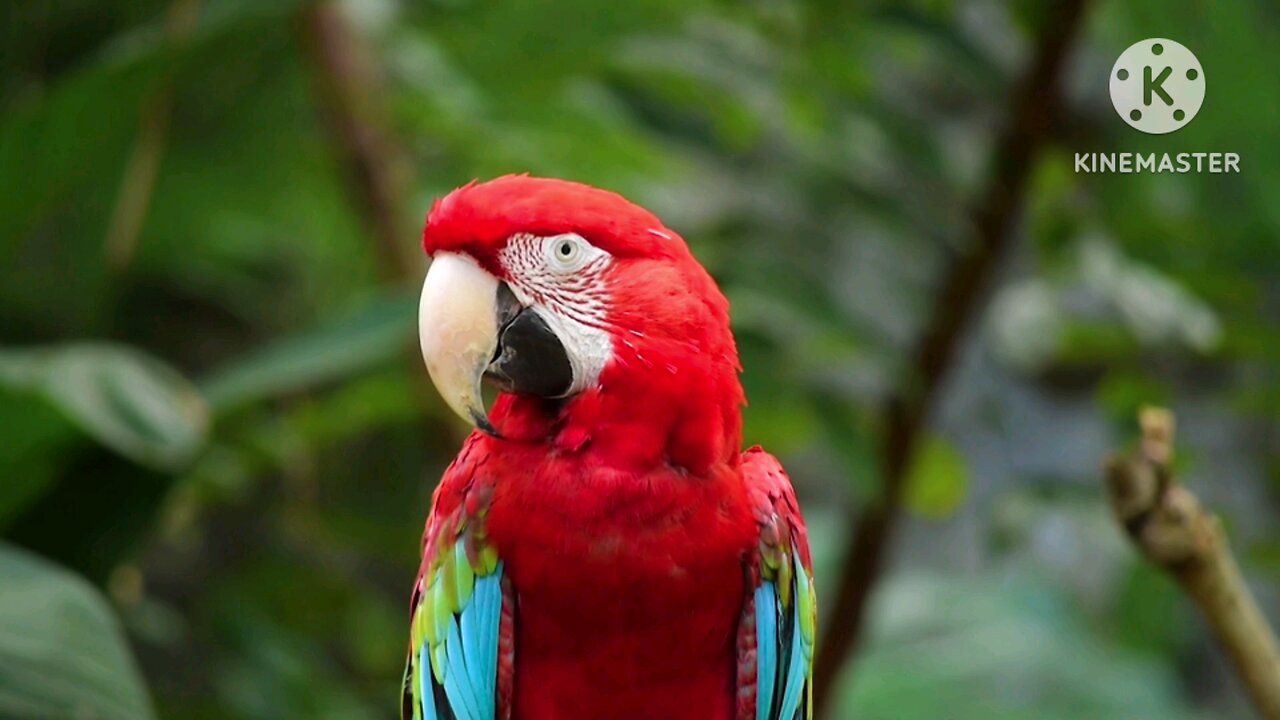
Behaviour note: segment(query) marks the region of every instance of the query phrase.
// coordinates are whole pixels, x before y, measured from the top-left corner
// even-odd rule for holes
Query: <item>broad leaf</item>
[[[0,384],[12,391],[30,393],[45,400],[91,437],[134,461],[157,469],[174,470],[188,463],[205,442],[209,412],[197,390],[175,370],[152,357],[120,345],[87,343],[35,349],[0,349]]]
[[[151,702],[117,621],[104,598],[84,580],[25,551],[0,542],[0,717],[17,720],[147,720],[154,717]]]
[[[348,316],[295,336],[290,337],[243,358],[217,372],[202,383],[202,388],[212,407],[219,412],[265,398],[277,396],[345,377],[392,357],[407,347],[415,329],[416,305],[413,298],[396,294],[375,299]]]

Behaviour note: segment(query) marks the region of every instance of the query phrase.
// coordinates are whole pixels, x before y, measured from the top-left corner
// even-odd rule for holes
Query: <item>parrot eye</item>
[[[580,236],[573,234],[564,234],[550,237],[544,239],[544,251],[548,258],[550,267],[560,273],[571,273],[580,270],[594,257],[601,253]]]

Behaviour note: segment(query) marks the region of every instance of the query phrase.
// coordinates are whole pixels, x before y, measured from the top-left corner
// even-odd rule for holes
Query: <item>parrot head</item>
[[[496,438],[516,440],[548,439],[569,452],[590,444],[605,445],[626,459],[639,462],[664,459],[692,468],[736,455],[740,439],[740,411],[743,401],[737,353],[729,326],[728,302],[680,236],[647,211],[612,192],[569,181],[523,176],[509,176],[461,187],[433,204],[423,234],[424,249],[433,258],[422,291],[419,319],[422,352],[430,376],[447,404],[466,420]],[[485,380],[499,389],[493,408],[486,410],[480,389]]]

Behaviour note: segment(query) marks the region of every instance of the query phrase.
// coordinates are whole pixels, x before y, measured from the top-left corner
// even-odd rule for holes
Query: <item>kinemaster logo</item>
[[[1112,103],[1119,117],[1133,129],[1151,135],[1170,135],[1188,125],[1201,110],[1206,98],[1206,73],[1198,58],[1190,49],[1178,42],[1167,38],[1149,38],[1133,44],[1120,55],[1111,69],[1108,87]],[[1165,152],[1088,152],[1075,154],[1075,172],[1080,173],[1210,173],[1240,173],[1240,155],[1232,151],[1175,150]]]

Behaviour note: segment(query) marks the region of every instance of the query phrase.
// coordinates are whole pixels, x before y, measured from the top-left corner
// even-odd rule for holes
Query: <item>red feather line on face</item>
[[[649,231],[653,229],[669,238],[675,237],[656,216],[615,193],[575,182],[518,175],[508,175],[483,183],[471,183],[457,189],[435,203],[428,217],[422,243],[428,255],[443,251],[466,252],[487,263],[492,272],[496,254],[512,236],[523,233],[545,236],[574,232],[617,257],[643,256],[668,257],[688,253],[683,243],[657,243]]]

